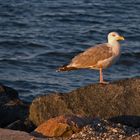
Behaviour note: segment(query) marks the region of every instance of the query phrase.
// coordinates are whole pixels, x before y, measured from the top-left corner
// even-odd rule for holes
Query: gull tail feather
[[[69,65],[65,65],[60,67],[57,69],[57,72],[66,71],[76,70],[78,68],[67,66]]]

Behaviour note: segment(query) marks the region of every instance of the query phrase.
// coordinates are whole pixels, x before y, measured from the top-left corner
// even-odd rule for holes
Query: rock
[[[73,134],[70,138],[69,136],[69,140],[76,140],[74,139],[79,140],[120,140],[125,139],[136,140],[140,139],[140,129],[135,129],[131,127],[126,126],[124,125],[111,123],[106,120],[94,119],[92,123],[89,125],[84,126],[80,132]]]
[[[132,140],[136,140],[140,139],[140,128],[135,129],[137,128],[129,127],[130,126],[114,123],[113,123],[107,120],[103,120],[99,118],[83,118],[81,119],[80,117],[80,125],[78,126],[81,126],[79,130],[78,128],[78,131],[74,131],[72,129],[73,133],[69,133],[71,135],[53,135],[53,138],[59,140],[81,140],[99,140],[103,139],[108,140],[114,139],[115,140],[120,140],[125,139]],[[56,132],[64,132],[64,134],[70,130],[69,127],[66,132],[66,128],[69,124],[68,121],[71,124],[70,126],[73,126],[73,120],[71,123],[71,119],[69,120],[70,119],[66,120],[67,116],[61,116],[48,120],[49,124],[45,123],[44,123],[38,127],[35,131],[39,133],[37,134],[43,134],[43,135],[37,135],[40,136],[45,136],[44,134],[47,132],[49,132],[49,135],[53,130],[53,134],[59,134]],[[64,127],[58,127],[55,129],[56,128],[54,125],[58,124],[59,121],[60,123],[61,121],[60,126],[61,126],[61,123],[64,124],[67,124]],[[76,115],[76,121],[74,115],[74,119],[77,123],[77,118],[79,121],[79,119]],[[84,123],[88,120],[89,120],[88,123]],[[72,117],[70,116],[69,116],[70,118]],[[67,121],[67,123],[64,123]],[[51,138],[48,139],[51,140]],[[65,129],[60,129],[63,128]],[[63,137],[66,136],[68,137]],[[62,130],[64,131],[61,131]],[[57,137],[58,136],[60,137]]]
[[[30,112],[29,117],[32,122],[37,126],[49,119],[60,115],[74,114],[84,116],[90,116],[88,117],[97,116],[107,119],[117,116],[125,115],[126,116],[130,115],[135,116],[140,116],[140,78],[129,78],[131,79],[120,80],[106,85],[100,84],[92,84],[75,90],[69,93],[65,94],[61,94],[59,93],[42,96],[38,97],[34,99],[30,107]]]
[[[15,90],[9,87],[5,86],[1,84],[0,85],[0,106],[11,102],[11,103],[15,104],[13,103],[17,104],[15,103],[19,102],[18,92]]]
[[[129,137],[126,138],[126,140],[140,140],[140,134],[136,134],[134,135],[133,135]]]
[[[18,130],[22,131],[31,132],[35,129],[35,127],[32,123],[32,122],[27,119],[25,120],[18,120],[12,123],[5,127],[7,129]]]
[[[109,119],[109,121],[116,123],[121,123],[122,124],[131,126],[135,128],[139,128],[140,126],[140,116],[135,116],[127,115],[129,116],[122,115],[124,116],[117,116]]]
[[[78,132],[79,132],[82,127],[90,123],[91,123],[92,119],[92,118],[83,117],[71,115],[65,115],[63,116],[64,115],[53,118],[50,119],[46,122],[45,122],[36,128],[34,132],[34,135],[39,136],[56,137],[62,137],[71,136],[73,133]]]
[[[65,97],[61,94],[50,94],[52,95],[45,96],[41,96],[37,98],[34,100],[33,101],[30,107],[30,111],[29,116],[30,120],[36,125],[38,126],[39,125],[51,118],[61,115],[66,114],[72,114],[72,113],[71,109],[68,108],[65,102],[62,98]]]
[[[11,88],[6,86],[0,85],[0,127],[4,127],[13,122],[17,120],[22,120],[26,118],[28,113],[28,106],[27,106],[19,99],[17,91]]]
[[[5,129],[1,129],[0,127],[0,140],[49,140],[45,138],[46,139],[40,138],[39,138],[32,136],[28,133],[20,131],[11,130]]]

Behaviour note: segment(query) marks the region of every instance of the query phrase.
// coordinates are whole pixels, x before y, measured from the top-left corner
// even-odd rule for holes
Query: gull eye
[[[113,34],[111,35],[114,37],[117,35]]]

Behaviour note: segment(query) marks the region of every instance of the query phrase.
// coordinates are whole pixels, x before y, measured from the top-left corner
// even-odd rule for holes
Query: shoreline
[[[47,140],[51,130],[53,134],[53,139],[63,138],[63,134],[70,134],[64,138],[67,139],[72,139],[77,138],[84,139],[96,136],[97,139],[105,137],[111,137],[130,138],[139,138],[140,134],[140,107],[139,103],[140,99],[140,78],[138,77],[115,81],[107,85],[95,84],[91,84],[74,90],[68,93],[55,93],[47,95],[42,95],[36,98],[30,103],[20,100],[17,91],[7,86],[1,85],[0,90],[0,119],[0,138],[3,140],[7,136],[3,134],[6,132],[12,137],[18,138],[18,133],[24,133],[25,137],[23,138],[32,139],[30,138],[40,139],[39,137],[35,137],[33,132],[39,129],[43,123],[48,122],[40,132],[42,137],[46,137]],[[73,126],[71,123],[74,121],[77,125],[85,122],[84,117],[90,117],[89,121],[92,117],[92,122],[86,123],[81,127],[75,127],[73,131]],[[99,129],[103,128],[107,130],[97,135],[96,125],[94,125],[99,123],[100,125]],[[60,133],[62,134],[56,137],[56,133],[53,132],[55,127],[59,130],[63,129],[64,133]],[[66,127],[65,130],[59,123]],[[45,133],[48,135],[44,135],[44,129]],[[62,117],[64,119],[58,119]],[[124,132],[123,128],[126,128]],[[77,118],[75,121],[75,117]],[[69,125],[69,121],[71,122]],[[67,131],[67,127],[69,128]],[[12,132],[14,135],[12,136]]]

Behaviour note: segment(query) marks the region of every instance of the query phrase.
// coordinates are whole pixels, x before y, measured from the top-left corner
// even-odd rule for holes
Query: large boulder
[[[1,84],[0,87],[0,127],[4,127],[17,120],[23,120],[27,117],[28,111],[28,106],[23,103],[19,98],[18,96],[18,92],[15,90],[9,87],[5,86]]]
[[[82,127],[86,125],[91,123],[94,120],[91,118],[84,117],[72,115],[63,115],[53,118],[50,119],[42,124],[36,128],[33,134],[37,136],[41,136],[54,137],[63,137],[70,136],[74,133],[79,132]]]
[[[29,116],[31,121],[37,126],[49,119],[60,115],[75,114],[83,116],[98,116],[102,118],[108,119],[117,116],[125,115],[125,116],[129,115],[134,116],[140,116],[140,78],[133,78],[129,79],[121,80],[105,85],[106,84],[92,84],[75,90],[69,93],[65,94],[52,94],[38,97],[34,99],[30,107],[30,112]]]

